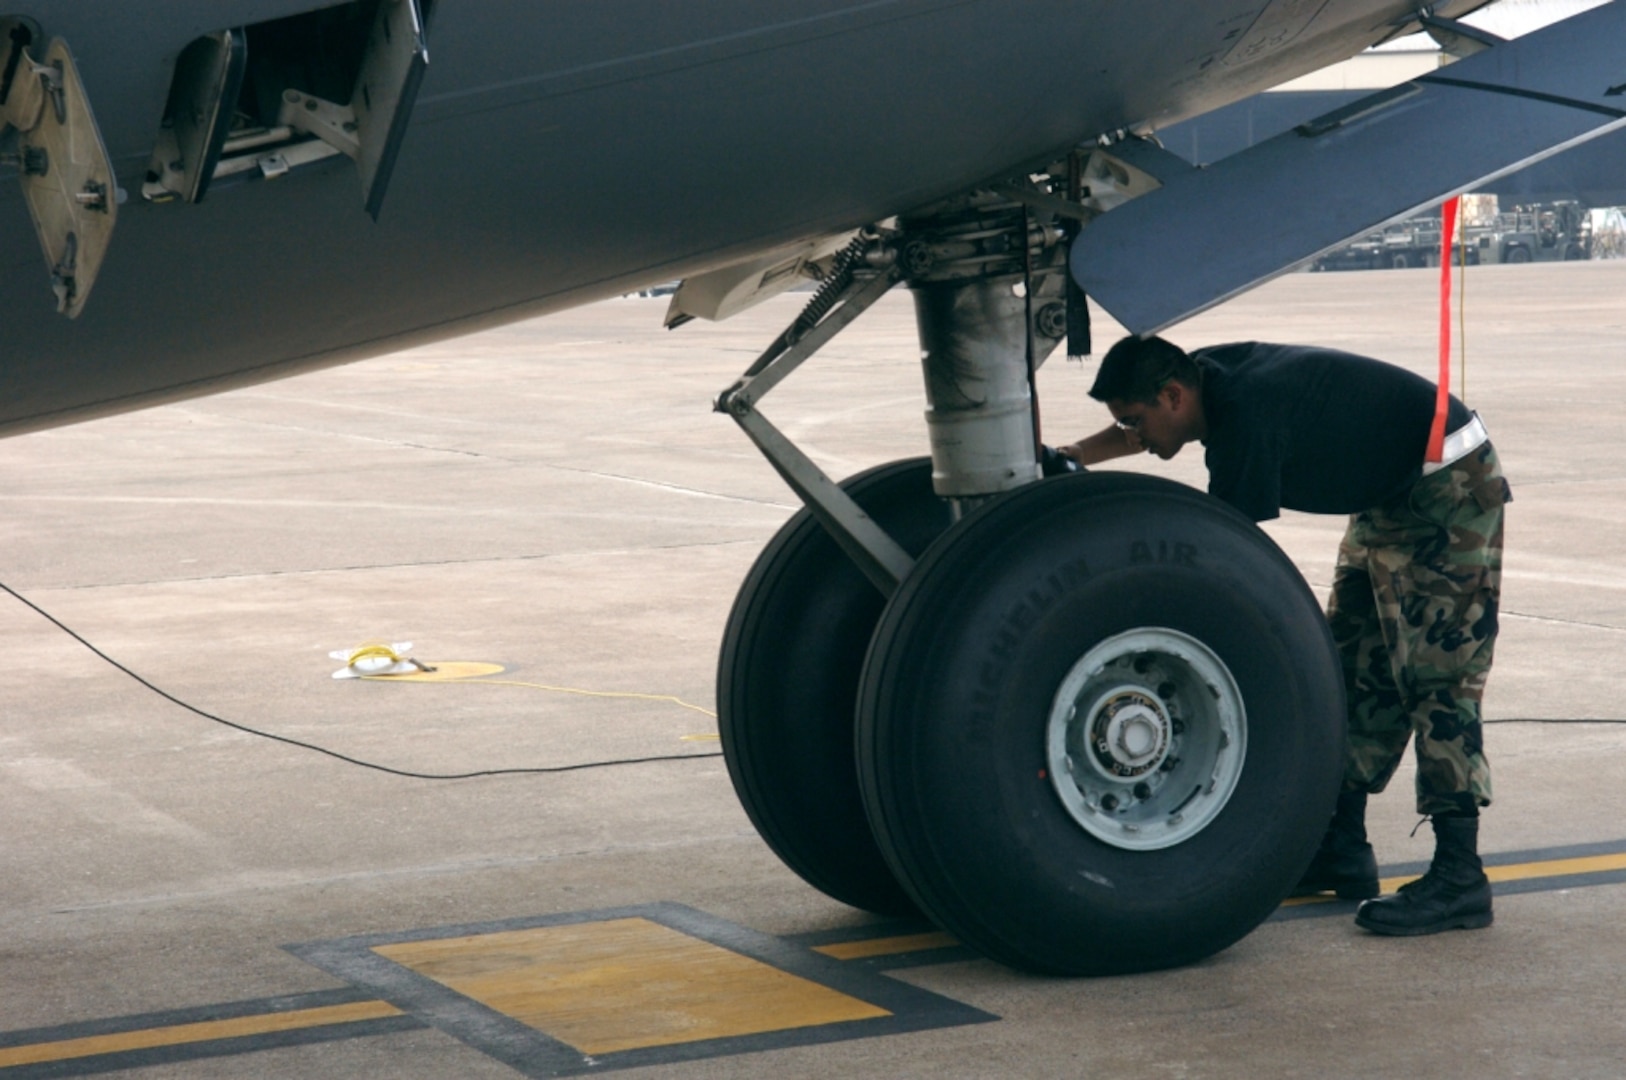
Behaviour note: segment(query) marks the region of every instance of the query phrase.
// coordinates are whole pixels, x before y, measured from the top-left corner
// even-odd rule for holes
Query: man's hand
[[[1039,461],[1043,476],[1049,477],[1082,471],[1082,466],[1065,451],[1069,448],[1057,448],[1042,444]]]
[[[1136,433],[1120,428],[1115,424],[1072,444],[1058,448],[1059,453],[1084,468],[1117,458],[1140,453],[1146,449]]]

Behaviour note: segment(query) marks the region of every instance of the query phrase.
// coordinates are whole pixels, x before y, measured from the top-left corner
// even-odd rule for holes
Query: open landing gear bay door
[[[1344,107],[1215,164],[1164,177],[1162,187],[1108,211],[1085,228],[1073,245],[1069,265],[1077,283],[1134,334],[1151,334],[1245,291],[1341,243],[1587,140],[1626,126],[1626,0],[1615,1]]]
[[[373,0],[373,4],[350,3],[209,35],[193,41],[179,58],[164,126],[142,194],[151,201],[201,202],[212,181],[241,180],[253,175],[270,179],[339,153],[355,160],[367,213],[377,220],[428,63],[423,5],[419,0]],[[262,83],[282,70],[301,71],[333,88],[340,71],[355,71],[347,103],[323,97],[300,86],[281,84],[274,95],[281,103],[275,115],[251,115],[240,108],[243,96],[257,101],[268,96]],[[353,40],[350,32],[363,16],[371,19],[364,41]],[[244,69],[259,60],[258,81]]]
[[[355,126],[359,129],[354,155],[362,182],[367,213],[377,220],[415,100],[427,67],[428,58],[419,0],[387,0],[380,6],[351,103]]]

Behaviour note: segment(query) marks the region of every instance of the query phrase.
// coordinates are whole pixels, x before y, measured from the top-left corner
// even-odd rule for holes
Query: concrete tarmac
[[[630,298],[264,387],[0,442],[0,578],[157,686],[219,717],[409,771],[456,772],[685,754],[688,760],[449,781],[395,777],[220,726],[149,692],[8,596],[0,607],[0,1067],[4,1075],[490,1077],[624,1069],[627,1076],[1619,1077],[1626,1055],[1626,820],[1619,811],[1626,782],[1626,457],[1626,261],[1470,269],[1466,294],[1466,400],[1484,416],[1511,480],[1503,632],[1486,705],[1497,800],[1484,819],[1482,848],[1510,865],[1492,929],[1394,941],[1358,931],[1347,907],[1288,910],[1233,947],[1191,968],[1133,977],[1067,981],[1023,975],[924,937],[893,962],[814,955],[809,946],[929,931],[883,923],[823,897],[782,866],[752,831],[715,753],[713,666],[737,584],[796,501],[742,434],[708,405],[797,311],[804,296],[783,297],[724,324],[661,330],[664,300]],[[535,944],[565,923],[591,938],[603,913],[691,931],[855,997],[899,987],[891,1028],[854,1018],[709,1042],[656,1037],[634,1051],[607,1034],[596,1066],[548,1045],[528,1060],[519,1026],[482,1022],[443,967],[394,978],[375,950],[512,932]],[[898,290],[766,399],[762,410],[834,476],[925,450],[912,305]],[[1436,270],[1289,275],[1170,332],[1185,346],[1248,338],[1323,343],[1434,373]],[[412,643],[416,658],[503,665],[486,680],[409,683],[334,681],[329,653],[372,640]],[[1096,365],[1053,358],[1040,373],[1046,439],[1073,440],[1108,419],[1085,395]],[[1386,873],[1426,860],[1431,844],[1412,810],[1410,764],[1371,808],[1371,832]],[[1342,521],[1289,513],[1267,528],[1324,596]],[[1202,485],[1200,447],[1121,465]],[[1098,355],[1119,332],[1097,312]],[[271,1015],[244,1028],[190,1026]]]

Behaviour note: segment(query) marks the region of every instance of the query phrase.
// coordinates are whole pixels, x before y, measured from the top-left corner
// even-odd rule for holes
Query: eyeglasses
[[[1145,402],[1146,408],[1157,408],[1160,404],[1159,396],[1164,387],[1175,378],[1175,364],[1171,361],[1167,370],[1156,378],[1154,385],[1154,396]],[[1115,419],[1114,426],[1126,433],[1138,435],[1146,416],[1142,415]]]

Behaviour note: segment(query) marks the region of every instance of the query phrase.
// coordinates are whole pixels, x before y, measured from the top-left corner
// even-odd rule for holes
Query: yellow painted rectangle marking
[[[589,1055],[884,1017],[892,1014],[871,1004],[641,917],[376,946],[372,951]]]
[[[851,960],[957,946],[961,943],[951,935],[940,931],[839,943],[814,947],[813,951],[840,960]]]
[[[383,1001],[366,1001],[341,1005],[174,1025],[127,1032],[90,1036],[0,1049],[0,1068],[229,1038],[235,1038],[391,1017],[401,1015],[401,1010]]]
[[[1626,852],[1605,855],[1546,860],[1499,866],[1487,866],[1484,871],[1491,882],[1507,882],[1549,877],[1557,877],[1614,871],[1626,869]],[[1380,889],[1385,894],[1392,893],[1404,884],[1417,879],[1421,875],[1402,875],[1380,879]],[[1285,900],[1282,906],[1287,906],[1331,902],[1332,896],[1311,896]]]

